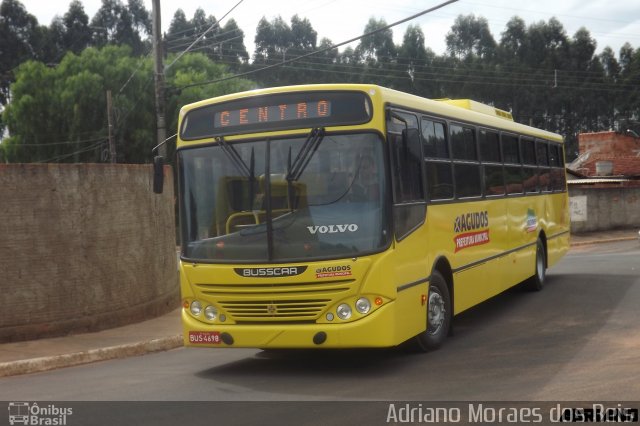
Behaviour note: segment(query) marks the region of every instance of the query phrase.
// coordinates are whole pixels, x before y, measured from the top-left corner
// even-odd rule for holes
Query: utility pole
[[[114,139],[113,134],[113,118],[112,95],[111,90],[107,90],[106,94],[107,100],[107,107],[108,129],[108,137],[109,151],[110,163],[116,163],[116,148]]]
[[[154,65],[155,87],[156,118],[157,120],[157,143],[158,145],[165,141],[166,137],[165,108],[164,68],[163,61],[163,55],[161,21],[160,0],[152,0],[152,33],[153,43]],[[163,157],[167,155],[166,145],[162,144],[159,148],[158,154]]]

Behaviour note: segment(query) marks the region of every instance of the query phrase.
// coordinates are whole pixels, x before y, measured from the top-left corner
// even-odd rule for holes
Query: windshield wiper
[[[242,175],[248,178],[249,182],[249,200],[253,200],[255,189],[255,163],[254,148],[251,149],[250,165],[248,167],[235,148],[231,145],[222,137],[215,138],[223,151]]]
[[[311,131],[294,161],[291,165],[291,149],[289,152],[289,162],[288,167],[287,180],[293,181],[297,181],[304,171],[323,139],[324,135],[324,128],[313,128]]]
[[[223,137],[217,137],[216,140],[218,142],[222,149],[229,158],[236,168],[246,177],[251,177],[251,171],[244,161],[233,146],[228,144]],[[253,153],[252,156],[253,159]]]
[[[293,200],[294,196],[293,191],[293,182],[298,180],[309,163],[313,155],[317,150],[324,137],[324,128],[313,128],[304,143],[293,163],[291,161],[291,147],[289,147],[287,166],[287,173],[286,177],[287,183],[287,193],[288,203],[290,211],[294,211]]]

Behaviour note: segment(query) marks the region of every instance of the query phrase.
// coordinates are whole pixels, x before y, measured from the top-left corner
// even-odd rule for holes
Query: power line
[[[241,4],[245,0],[239,0],[222,18],[213,24],[204,32],[188,47],[175,58],[169,65],[165,66],[165,72],[177,61],[186,53],[197,43],[210,31],[216,27],[219,27],[221,21],[225,19],[235,8]]]
[[[57,161],[74,156],[75,155],[87,152],[94,150],[98,148],[103,144],[105,140],[103,140],[91,146],[90,146],[74,152],[67,154],[65,154],[50,158],[46,160],[41,160],[35,162],[37,163],[46,163],[50,162]]]
[[[175,38],[171,39],[171,34],[166,37],[165,42],[167,46],[171,45],[171,48],[179,48],[185,46],[189,44],[191,39],[201,36],[205,31],[198,33],[183,37]],[[214,38],[225,36],[232,33],[241,33],[242,36],[244,36],[244,32],[240,28],[236,28],[231,30],[219,33],[214,34]],[[208,42],[214,39],[207,39]]]
[[[486,77],[478,76],[426,73],[415,73],[413,80],[418,81],[442,83],[453,83],[473,85],[498,86],[508,87],[516,85],[519,87],[525,86],[531,88],[546,88],[551,90],[551,79],[547,80],[538,80],[532,79],[528,81],[520,80],[512,80],[499,77],[492,78],[495,81],[489,81]],[[614,92],[627,92],[634,86],[628,85],[623,87],[604,83],[584,83],[579,81],[570,81],[566,83],[559,83],[558,87],[553,90],[580,90]],[[405,70],[374,69],[374,70],[361,68],[359,73],[363,73],[369,78],[385,78],[383,79],[403,77],[409,78]],[[353,66],[346,65],[347,70],[324,69],[322,74],[341,74],[351,76],[356,75],[350,67]],[[309,71],[309,68],[292,66],[288,69]],[[318,65],[311,63],[301,63],[303,64]]]
[[[85,140],[73,141],[49,142],[51,143],[35,143],[31,144],[27,143],[22,143],[11,146],[13,147],[36,147],[62,145],[75,145],[79,144],[92,143],[97,141],[101,141],[105,140],[106,136],[95,138]]]
[[[195,83],[179,87],[181,89],[216,83],[236,78],[242,77],[284,65],[284,64],[291,63],[304,58],[331,50],[335,49],[342,46],[389,29],[393,27],[414,19],[418,17],[442,8],[458,1],[459,0],[449,0],[438,5],[415,14],[370,32],[328,47],[318,50],[290,59],[284,60],[278,63],[263,67],[259,69],[229,76],[218,79]]]

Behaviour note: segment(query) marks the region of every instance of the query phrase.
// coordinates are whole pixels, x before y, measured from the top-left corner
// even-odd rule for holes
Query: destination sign
[[[213,103],[187,112],[182,122],[180,134],[182,140],[195,140],[212,137],[236,134],[302,128],[363,124],[371,119],[371,101],[366,93],[354,91],[316,91],[312,92],[293,92],[247,97],[220,103]]]
[[[215,113],[214,118],[214,126],[217,128],[248,125],[259,123],[264,123],[283,122],[308,119],[309,118],[331,117],[331,101],[327,100],[320,100],[316,101],[272,105],[258,106],[233,110],[225,110]]]

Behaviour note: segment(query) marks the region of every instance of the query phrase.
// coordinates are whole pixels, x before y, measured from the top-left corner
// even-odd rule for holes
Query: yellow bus
[[[451,329],[453,316],[523,281],[534,290],[542,289],[547,268],[557,262],[569,247],[569,220],[562,137],[514,122],[510,113],[470,100],[432,100],[373,85],[334,84],[270,88],[222,96],[184,106],[180,113],[176,154],[182,243],[180,269],[184,345],[203,347],[312,348],[392,347],[412,339],[419,350],[439,348]]]

